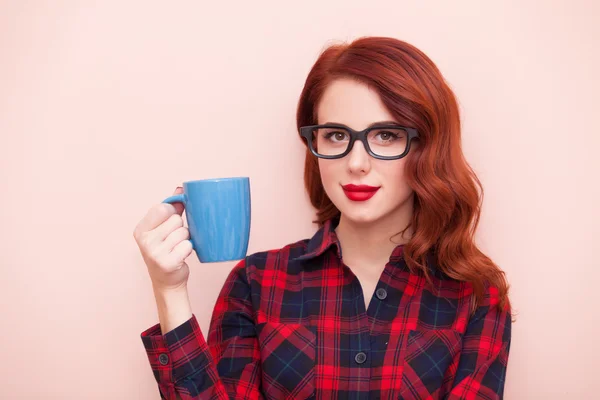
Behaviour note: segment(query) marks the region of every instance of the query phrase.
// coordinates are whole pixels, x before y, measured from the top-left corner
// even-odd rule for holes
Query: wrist
[[[175,297],[180,296],[187,295],[187,282],[175,287],[162,287],[158,285],[152,284],[153,291],[155,295],[159,295],[163,297]]]
[[[184,287],[176,289],[155,289],[155,296],[159,320],[163,334],[170,331],[187,321],[193,316],[188,294],[187,287]]]
[[[186,286],[181,288],[173,289],[165,289],[155,288],[154,293],[155,297],[160,308],[165,311],[169,311],[173,309],[179,309],[183,305],[189,302],[189,297],[188,292]]]

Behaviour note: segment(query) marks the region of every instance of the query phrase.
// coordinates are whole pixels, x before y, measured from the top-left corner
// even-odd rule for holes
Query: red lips
[[[365,201],[373,197],[375,193],[380,189],[377,187],[366,185],[359,185],[349,184],[347,185],[343,185],[344,192],[349,199],[353,201]]]

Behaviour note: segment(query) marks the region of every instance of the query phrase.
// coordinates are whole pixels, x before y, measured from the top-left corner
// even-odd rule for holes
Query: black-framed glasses
[[[419,137],[417,129],[395,125],[376,125],[361,131],[357,131],[342,124],[324,124],[300,127],[300,135],[306,139],[309,148],[316,157],[327,159],[335,159],[345,157],[351,150],[356,140],[360,140],[369,155],[377,159],[388,160],[399,159],[409,154],[411,143],[414,139]]]

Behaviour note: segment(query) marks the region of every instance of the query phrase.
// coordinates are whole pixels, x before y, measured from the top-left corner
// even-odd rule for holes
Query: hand
[[[188,229],[184,225],[182,215],[184,208],[180,203],[171,204],[161,203],[150,208],[145,216],[136,226],[133,235],[140,250],[153,284],[154,290],[160,292],[166,292],[174,290],[186,289],[187,282],[189,277],[189,268],[185,260],[193,251]],[[183,193],[183,188],[177,187],[174,194]]]

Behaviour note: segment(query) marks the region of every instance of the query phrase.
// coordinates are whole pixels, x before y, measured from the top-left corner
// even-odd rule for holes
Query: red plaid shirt
[[[206,342],[195,317],[163,335],[159,323],[143,332],[141,337],[163,399],[212,399],[502,399],[511,337],[511,317],[508,309],[498,310],[498,290],[489,286],[484,301],[471,317],[472,285],[448,278],[435,268],[432,256],[428,260],[434,285],[429,285],[423,275],[410,273],[402,256],[402,246],[396,247],[386,265],[367,310],[359,281],[342,261],[340,245],[334,230],[337,220],[330,220],[309,240],[303,240],[280,249],[257,253],[246,257],[232,269],[217,299]]]

